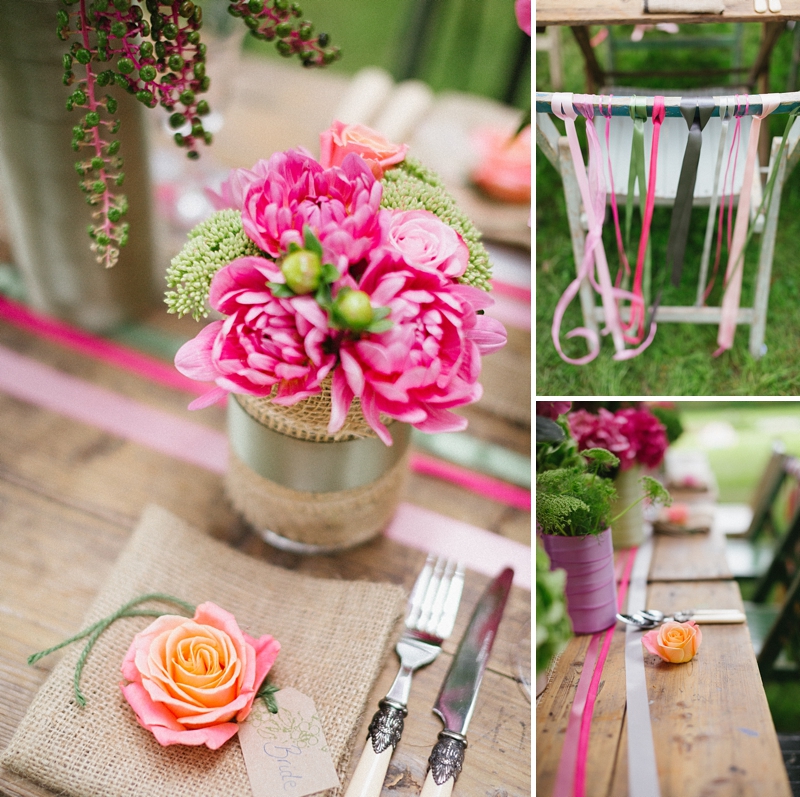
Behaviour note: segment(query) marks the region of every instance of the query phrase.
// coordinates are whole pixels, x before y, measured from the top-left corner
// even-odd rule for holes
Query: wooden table
[[[703,646],[692,663],[672,666],[645,652],[645,668],[661,797],[733,796],[742,797],[790,797],[792,793],[746,625],[702,625]],[[699,535],[683,538],[656,535],[646,605],[667,612],[691,607],[744,609],[738,586],[719,562],[718,537]],[[603,671],[591,729],[586,776],[586,797],[628,797],[627,765],[628,753],[624,652],[625,628],[618,622]],[[537,702],[537,794],[547,797],[552,793],[568,718],[590,637],[584,634],[573,638],[556,664],[549,683]]]
[[[410,588],[426,555],[382,537],[349,553],[306,558],[272,549],[237,517],[225,499],[220,475],[171,457],[0,392],[0,749],[4,748],[54,662],[49,658],[30,668],[25,657],[64,639],[81,628],[83,616],[130,535],[144,506],[151,502],[162,505],[195,526],[249,554],[287,568],[322,577],[392,581]],[[514,655],[530,621],[530,591],[514,586],[499,632],[469,732],[469,752],[454,794],[519,797],[530,794],[531,705],[516,679]],[[0,346],[132,400],[220,431],[225,429],[224,409],[218,406],[192,415],[185,409],[190,396],[0,322]],[[405,733],[392,762],[382,795],[419,795],[431,746],[441,726],[430,710],[470,612],[489,578],[468,570],[461,612],[452,638],[437,661],[415,676]],[[434,479],[412,474],[405,500],[530,545],[530,515]],[[468,409],[471,433],[530,456],[530,428],[478,407]],[[17,797],[44,797],[46,792],[0,768],[0,792]],[[198,330],[193,321],[176,322],[159,309],[150,321],[152,328],[192,337]],[[396,656],[389,654],[370,700],[370,710],[385,693],[397,669]],[[367,715],[361,738],[366,738]]]
[[[756,14],[753,0],[725,0],[725,9],[722,14],[644,13],[644,0],[581,0],[565,3],[558,0],[540,0],[536,4],[536,27],[552,25],[570,26],[584,56],[587,74],[587,91],[592,94],[605,85],[608,74],[598,62],[590,42],[589,25],[624,25],[670,23],[687,24],[728,22],[763,23],[762,41],[758,54],[743,82],[748,86],[759,85],[761,93],[767,93],[770,55],[788,20],[800,19],[800,0],[782,0],[782,11],[777,14]]]

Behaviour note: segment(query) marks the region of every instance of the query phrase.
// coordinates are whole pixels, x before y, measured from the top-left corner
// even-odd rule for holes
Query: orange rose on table
[[[133,709],[140,724],[152,733],[160,744],[205,745],[211,749],[217,749],[238,732],[237,722],[247,718],[257,693],[280,650],[280,644],[271,636],[263,636],[256,640],[241,631],[233,615],[208,601],[197,607],[194,618],[163,614],[135,637],[122,663],[122,674],[129,683],[120,685],[123,695]]]
[[[385,170],[390,166],[398,164],[404,160],[409,146],[394,144],[376,131],[359,124],[345,124],[335,120],[328,130],[320,134],[320,155],[319,162],[325,169],[335,166],[340,166],[348,154],[355,153],[364,159],[377,180],[381,179]]]
[[[651,653],[670,663],[684,663],[689,661],[696,655],[702,641],[702,634],[697,624],[692,621],[683,623],[667,622],[643,635],[642,642],[645,648]]]

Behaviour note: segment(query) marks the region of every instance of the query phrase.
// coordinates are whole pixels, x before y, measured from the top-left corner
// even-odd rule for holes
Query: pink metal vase
[[[598,535],[568,536],[542,534],[542,538],[545,549],[551,560],[551,569],[562,568],[567,572],[566,590],[567,610],[576,634],[595,633],[614,625],[617,608],[617,597],[611,529],[607,529]]]

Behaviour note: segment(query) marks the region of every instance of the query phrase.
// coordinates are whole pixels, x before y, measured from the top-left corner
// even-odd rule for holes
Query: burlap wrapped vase
[[[387,525],[401,497],[408,468],[410,426],[384,417],[394,442],[387,447],[366,422],[356,398],[341,430],[332,436],[327,433],[331,407],[330,380],[325,381],[322,392],[287,408],[273,403],[268,397],[230,395],[228,405],[230,448],[229,468],[224,482],[227,494],[236,509],[274,546],[302,553],[320,553],[355,546],[379,534]]]

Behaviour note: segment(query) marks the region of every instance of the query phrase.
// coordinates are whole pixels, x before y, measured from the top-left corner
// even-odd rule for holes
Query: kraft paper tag
[[[279,710],[277,714],[270,713],[261,699],[256,700],[247,719],[240,724],[238,734],[254,797],[274,797],[278,795],[290,795],[294,797],[305,797],[340,785],[324,735],[320,719],[312,699],[293,688],[279,690],[275,695]]]

